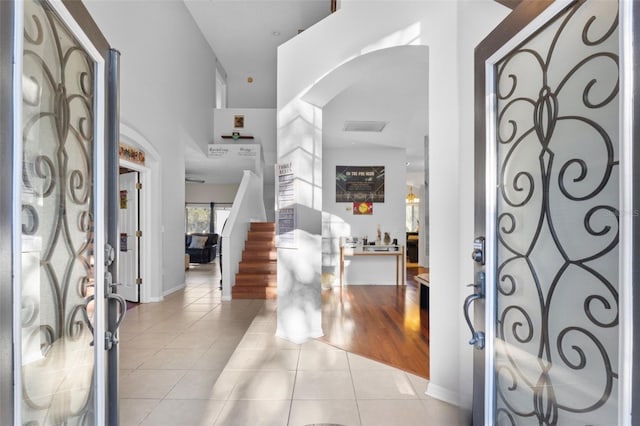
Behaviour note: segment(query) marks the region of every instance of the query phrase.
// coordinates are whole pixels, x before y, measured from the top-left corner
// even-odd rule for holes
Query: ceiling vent
[[[192,183],[205,183],[205,180],[203,179],[191,177],[185,177],[185,182]]]
[[[346,121],[343,129],[344,131],[359,132],[382,132],[385,127],[387,123],[380,121]]]

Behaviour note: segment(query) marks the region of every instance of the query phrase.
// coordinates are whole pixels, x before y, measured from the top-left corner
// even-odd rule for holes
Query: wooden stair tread
[[[248,240],[246,241],[245,242],[245,250],[250,250],[255,249],[262,250],[269,249],[273,248],[274,244],[275,241],[255,240]]]
[[[241,286],[277,286],[277,276],[275,272],[268,274],[262,274],[242,273],[236,274],[236,283],[234,287]]]
[[[277,264],[273,263],[269,264],[259,263],[241,263],[239,270],[236,274],[250,274],[259,275],[272,274],[276,274],[277,270]]]
[[[245,272],[236,274],[236,285],[240,282],[253,282],[257,283],[262,282],[266,282],[277,279],[277,275],[275,271],[271,273],[249,273]]]
[[[245,293],[258,290],[261,291],[265,291],[265,289],[275,289],[278,287],[272,286],[235,286],[234,289],[235,292],[240,292]]]
[[[275,262],[277,258],[277,254],[275,251],[271,252],[257,252],[259,251],[251,252],[246,252],[246,250],[243,254],[242,261],[250,262],[261,261],[268,261]]]
[[[273,231],[251,230],[248,233],[248,238],[251,239],[258,239],[260,238],[271,239],[275,238],[275,232]]]
[[[251,222],[250,226],[250,230],[261,231],[275,231],[276,227],[274,222]]]
[[[246,299],[275,299],[277,295],[277,251],[275,247],[276,236],[275,231],[275,222],[251,222],[238,270],[235,276],[235,285],[232,289],[232,297]]]
[[[233,297],[239,299],[277,299],[277,288],[273,287],[264,287],[262,288],[251,289],[247,291],[236,291],[233,293]]]
[[[249,265],[241,263],[238,274],[252,274],[267,275],[271,274],[275,275],[277,272],[277,265],[270,266],[262,265]]]

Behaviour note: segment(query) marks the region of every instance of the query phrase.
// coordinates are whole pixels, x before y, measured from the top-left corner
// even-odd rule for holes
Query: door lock
[[[105,252],[105,266],[111,266],[115,259],[115,251],[111,245],[107,243],[104,248]]]
[[[484,265],[485,263],[485,237],[478,237],[474,240],[473,244],[472,259],[479,264]]]

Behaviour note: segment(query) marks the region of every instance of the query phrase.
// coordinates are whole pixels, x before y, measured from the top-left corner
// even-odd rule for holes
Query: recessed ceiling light
[[[278,31],[274,31],[273,30],[272,35],[276,37],[281,35],[282,34]]]
[[[346,121],[343,128],[344,131],[363,132],[382,132],[385,127],[387,123],[380,121]]]

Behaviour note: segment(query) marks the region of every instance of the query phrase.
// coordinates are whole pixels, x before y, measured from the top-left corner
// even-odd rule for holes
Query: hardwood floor
[[[324,291],[322,312],[324,336],[320,340],[340,348],[393,366],[422,377],[429,378],[429,319],[428,310],[420,309],[419,302],[418,284],[412,279],[419,273],[428,272],[428,268],[412,267],[407,269],[407,285],[403,287],[372,285],[351,285]]]

